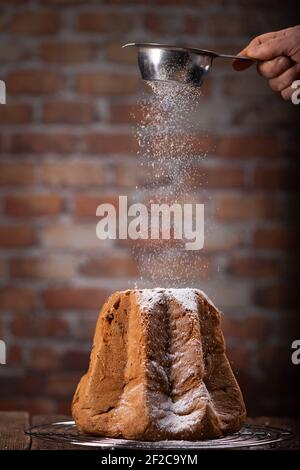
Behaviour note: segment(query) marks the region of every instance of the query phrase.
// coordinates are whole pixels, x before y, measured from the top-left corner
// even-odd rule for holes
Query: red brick
[[[6,80],[7,90],[11,94],[18,93],[26,93],[35,94],[50,93],[58,91],[62,89],[63,85],[63,81],[60,75],[52,71],[43,69],[44,70],[34,69],[30,70],[26,69],[27,70],[16,70],[9,72]]]
[[[94,52],[94,47],[88,44],[68,43],[45,43],[41,45],[40,51],[40,55],[43,60],[47,62],[53,63],[57,63],[61,65],[76,64],[76,63],[91,62],[93,58]]]
[[[4,106],[1,106],[0,120],[0,124],[22,124],[30,122],[32,118],[32,107],[27,104],[21,104],[8,103]]]
[[[40,322],[37,333],[40,334],[40,333],[45,336],[48,337],[48,336],[53,337],[51,336],[58,337],[62,337],[64,338],[68,333],[69,335],[69,329],[68,325],[64,319],[56,317],[56,318],[52,316],[51,317],[45,320]]]
[[[215,199],[216,211],[216,216],[222,219],[240,219],[244,220],[255,219],[264,219],[277,217],[281,210],[281,205],[273,198],[264,196],[256,195],[241,194],[236,196],[228,195],[217,196]]]
[[[11,375],[7,375],[1,374],[1,378],[0,395],[2,397],[10,397],[14,392],[15,394],[15,390],[21,390],[23,378],[19,375],[15,374]],[[5,387],[4,385],[5,382]]]
[[[144,266],[144,261],[146,244],[142,249],[141,256],[142,263],[140,270],[143,277],[146,278],[155,279],[155,282],[166,284],[166,282],[170,284],[180,285],[188,274],[189,281],[196,281],[208,279],[211,274],[211,261],[209,257],[199,252],[193,252],[180,249],[170,255],[169,251],[174,245],[176,246],[177,240],[171,240],[169,241],[161,240],[157,243],[158,249],[159,250],[151,252],[147,259],[146,266]],[[182,247],[185,246],[181,242],[177,245]],[[165,245],[165,251],[163,251],[162,245]],[[156,243],[154,240],[153,247],[154,247]],[[150,240],[149,245],[153,242]]]
[[[184,32],[188,34],[196,34],[201,33],[203,26],[203,19],[195,16],[188,15],[185,19],[184,17]]]
[[[234,339],[241,341],[246,341],[250,339],[257,341],[265,339],[269,337],[272,330],[272,323],[269,319],[258,316],[252,316],[247,318],[243,318],[237,319],[228,317],[228,315],[224,315],[222,318],[222,327],[225,338]]]
[[[29,163],[20,163],[22,162],[14,163],[10,162],[8,163],[0,163],[0,185],[3,186],[15,185],[18,186],[27,186],[32,184],[34,180],[34,169],[33,164]]]
[[[247,35],[255,35],[257,32],[257,25],[255,20],[249,11],[246,16],[244,13],[227,15],[223,13],[221,14],[217,13],[209,16],[206,20],[206,24],[209,34],[214,35],[222,36]]]
[[[171,134],[173,133],[161,134],[157,133],[152,135],[146,142],[146,144],[150,154],[160,156],[162,148],[167,148],[169,158],[181,157],[183,159],[189,159],[192,157],[201,157],[205,156],[209,153],[211,153],[215,145],[215,140],[213,136],[209,135],[204,135],[200,133],[183,133]]]
[[[43,295],[45,307],[52,310],[66,310],[70,309],[83,310],[96,310],[100,308],[107,297],[107,291],[100,288],[97,289],[80,287],[68,288],[55,288],[46,290]]]
[[[90,352],[87,352],[75,350],[69,350],[63,354],[62,361],[62,365],[64,370],[73,371],[82,371],[87,369],[88,368]]]
[[[106,155],[109,154],[128,154],[136,152],[137,148],[137,144],[136,140],[132,134],[108,134],[110,133],[105,134],[97,132],[88,134],[84,138],[84,140],[87,152]]]
[[[133,65],[131,64],[137,64],[137,53],[136,49],[131,47],[123,48],[122,49],[122,45],[119,41],[118,43],[112,43],[105,46],[106,54],[107,58],[109,61],[127,64]]]
[[[52,370],[60,366],[59,356],[57,351],[53,348],[49,347],[36,347],[31,351],[30,358],[30,369],[41,371],[48,370]]]
[[[92,277],[109,277],[113,278],[122,277],[133,277],[137,276],[139,272],[138,268],[138,264],[136,260],[127,254],[117,254],[112,256],[108,255],[102,258],[93,258],[86,261],[82,266],[80,270],[85,275]]]
[[[76,142],[76,137],[73,135],[65,133],[39,133],[27,132],[29,133],[15,134],[11,136],[10,148],[13,153],[35,153],[39,154],[44,153],[50,153],[67,154],[74,151]]]
[[[279,142],[275,136],[271,137],[257,136],[225,136],[219,139],[216,151],[217,155],[222,157],[237,158],[244,158],[259,157],[274,158],[279,156],[280,150]]]
[[[79,15],[78,29],[82,32],[93,33],[101,33],[105,32],[110,33],[113,31],[117,31],[118,33],[123,32],[131,31],[133,24],[134,19],[132,15],[122,15],[115,13],[108,13],[86,12]]]
[[[74,340],[78,340],[86,342],[90,345],[90,342],[93,337],[95,331],[95,327],[98,318],[99,312],[95,310],[94,313],[90,311],[88,315],[82,315],[80,312],[77,316],[78,320],[76,327],[72,331],[72,337]]]
[[[256,231],[254,235],[254,246],[261,249],[281,250],[292,250],[298,247],[299,235],[298,231],[286,227],[276,226],[275,227],[265,228],[261,228]]]
[[[210,229],[209,229],[205,238],[204,248],[209,251],[216,252],[225,252],[232,249],[236,247],[242,246],[244,242],[244,236],[243,231],[239,228],[235,228],[229,227],[224,224],[218,224],[214,223]]]
[[[47,375],[48,380],[46,393],[51,396],[58,397],[68,397],[68,399],[73,395],[77,385],[82,375],[82,371],[76,372],[72,372],[64,371],[62,372],[54,372]]]
[[[8,3],[14,4],[17,5],[25,2],[22,0],[0,0],[0,4],[4,4],[4,5]]]
[[[1,11],[0,18],[0,32],[5,32],[7,29],[7,18],[6,20],[4,13],[3,15]]]
[[[21,60],[28,59],[32,57],[34,53],[33,49],[29,50],[20,46],[16,41],[12,41],[8,40],[8,41],[3,40],[2,47],[0,50],[0,57],[1,63],[15,63],[19,60]],[[1,24],[0,26],[0,31],[1,29]]]
[[[34,233],[32,227],[25,225],[19,225],[12,224],[8,225],[0,225],[0,246],[4,248],[13,248],[24,247],[29,246],[33,244],[35,240]]]
[[[141,253],[145,252],[151,252],[157,250],[170,250],[175,248],[179,251],[183,251],[184,247],[184,242],[179,239],[175,239],[172,235],[170,239],[162,239],[161,234],[159,239],[152,239],[149,235],[147,239],[140,239],[134,240],[130,238],[124,239],[119,239],[116,241],[117,247],[122,248],[126,248],[131,251],[135,250],[136,252],[140,251]],[[164,282],[165,280],[164,276],[162,276],[161,281]]]
[[[170,183],[170,178],[162,173],[157,175],[155,168],[147,167],[147,172],[141,171],[137,172],[137,166],[136,161],[132,163],[130,162],[123,163],[117,162],[115,166],[113,167],[114,183],[117,187],[124,188],[129,188],[131,189],[137,185],[140,187],[145,187],[153,185],[153,181],[155,180],[155,184],[165,185]]]
[[[8,144],[9,140],[7,135],[2,135],[4,134],[0,135],[0,154],[6,152],[8,148]]]
[[[56,11],[48,11],[44,10],[42,11],[27,11],[23,13],[18,14],[14,16],[11,23],[10,28],[13,33],[26,34],[32,35],[39,34],[53,34],[58,32],[60,24],[59,15]]]
[[[140,122],[143,117],[144,119],[142,107],[136,104],[126,104],[112,103],[110,110],[110,121],[114,123],[123,124]]]
[[[288,284],[279,284],[266,287],[263,287],[257,290],[255,298],[258,305],[268,308],[281,308],[285,310],[290,309],[295,309],[299,308],[299,296],[297,290],[292,285]]]
[[[69,333],[69,329],[68,325],[64,319],[58,317],[51,314],[51,317],[38,316],[28,316],[28,313],[24,314],[16,314],[13,318],[11,324],[11,330],[14,335],[18,337],[24,338],[33,337],[46,337],[65,338]]]
[[[2,287],[0,290],[0,310],[4,311],[6,310],[23,313],[24,312],[29,312],[34,310],[36,305],[36,298],[35,294],[31,289],[27,288],[9,287]]]
[[[43,109],[43,119],[45,122],[52,123],[60,122],[72,124],[81,124],[88,123],[92,122],[95,118],[95,112],[92,103],[62,100],[60,101],[51,101],[44,104]]]
[[[55,401],[57,405],[57,413],[59,413],[64,416],[69,416],[70,414],[70,402],[67,396],[65,399],[60,398],[55,400]]]
[[[230,362],[232,368],[235,374],[240,370],[238,369],[245,369],[249,368],[249,364],[252,352],[248,350],[246,346],[241,344],[238,348],[238,346],[232,346],[227,348],[227,356]]]
[[[14,411],[21,409],[19,408],[18,407],[18,402],[17,398],[1,398],[0,396],[0,408],[1,410],[10,411]],[[22,410],[24,409],[22,406]]]
[[[279,274],[279,265],[277,260],[266,258],[257,258],[246,256],[235,256],[231,262],[229,270],[234,275],[238,277],[251,277],[255,278],[260,277],[266,278],[275,276]]]
[[[272,190],[281,189],[297,189],[299,186],[300,175],[300,171],[298,167],[293,168],[287,167],[257,167],[254,172],[254,187],[261,189],[268,189]]]
[[[146,29],[153,33],[160,33],[164,32],[164,25],[163,16],[158,14],[152,13],[150,13],[145,16],[144,22]]]
[[[247,128],[247,124],[243,121],[247,119],[247,111],[249,104],[252,105],[264,101],[270,97],[270,88],[268,85],[267,81],[262,80],[259,74],[240,75],[236,73],[234,73],[222,79],[222,95],[229,100],[241,100],[247,96],[247,105],[236,111],[233,118],[234,123],[238,128],[242,124],[243,127]],[[264,107],[260,112],[256,110],[255,115],[257,116],[255,124],[249,127],[257,130],[267,128],[273,128],[264,124],[259,125],[259,120],[263,119],[267,119],[267,114]],[[214,66],[223,67],[228,66],[228,60],[224,59],[214,61]],[[217,49],[223,50],[222,45]],[[229,53],[232,53],[233,48]]]
[[[99,204],[108,203],[112,205],[117,208],[119,201],[118,196],[114,195],[102,196],[77,195],[79,196],[75,196],[74,205],[74,215],[77,217],[96,217],[96,210]]]
[[[243,168],[231,167],[223,167],[219,166],[215,167],[208,167],[202,166],[192,168],[191,172],[185,183],[187,188],[197,188],[201,187],[216,188],[242,188],[245,184],[245,177]]]
[[[22,387],[22,392],[27,396],[31,396],[35,394],[37,389],[42,396],[44,391],[45,385],[45,376],[42,374],[37,374],[33,371],[28,371],[25,376],[23,380]]]
[[[9,348],[7,356],[7,363],[9,363],[10,365],[19,366],[19,368],[22,364],[23,357],[22,350],[19,345],[13,345],[9,347]]]
[[[122,4],[125,2],[122,0],[103,0],[103,3],[106,4],[112,3],[113,4]],[[128,0],[128,4],[133,5],[139,4],[143,4],[144,2],[144,0]],[[179,0],[174,0],[175,2]]]
[[[111,245],[110,240],[106,240],[102,241],[97,238],[96,233],[96,226],[95,222],[83,224],[66,223],[58,222],[57,223],[49,224],[43,227],[40,231],[41,244],[49,248],[64,248],[68,250],[73,248],[79,251],[83,251],[108,247]]]
[[[85,3],[85,1],[83,0],[47,0],[47,2],[56,5],[67,6],[71,6],[76,5],[81,3]]]
[[[86,186],[88,187],[95,186],[99,187],[106,182],[106,175],[103,167],[99,163],[95,164],[86,162],[77,161],[75,162],[51,162],[43,164],[41,170],[41,178],[43,183],[53,186],[79,187]]]
[[[158,5],[159,4],[166,5],[186,5],[187,3],[187,1],[185,0],[157,0]],[[200,3],[203,7],[205,0],[196,0],[192,2],[195,3]],[[123,0],[113,0],[117,3],[121,2]],[[110,0],[105,0],[108,1]]]
[[[80,92],[84,93],[106,95],[117,95],[122,94],[133,93],[137,91],[140,83],[140,78],[136,75],[129,75],[110,73],[104,71],[102,72],[82,72],[78,77],[78,88]]]
[[[12,278],[37,279],[52,279],[58,281],[64,279],[71,279],[75,274],[75,263],[73,258],[65,255],[63,256],[48,256],[44,258],[31,257],[21,258],[15,258],[10,261],[10,274]]]
[[[17,196],[11,195],[4,197],[4,209],[6,214],[10,216],[48,216],[55,215],[61,212],[63,208],[63,200],[60,196],[53,194],[36,194]]]
[[[6,271],[6,262],[5,260],[0,258],[0,278],[1,280],[4,279]],[[1,331],[1,325],[0,327],[0,333]]]
[[[23,398],[19,400],[19,409],[23,410],[24,408],[28,412],[30,416],[40,414],[38,415],[53,414],[56,412],[56,405],[53,399],[45,398],[32,397],[30,398]]]

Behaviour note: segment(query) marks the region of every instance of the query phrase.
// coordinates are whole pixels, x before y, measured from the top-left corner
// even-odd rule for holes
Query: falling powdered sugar
[[[185,203],[196,204],[203,203],[206,196],[204,188],[200,188],[202,192],[200,201],[199,190],[201,183],[194,170],[207,155],[207,147],[203,142],[208,136],[198,133],[196,116],[201,100],[201,92],[199,88],[189,86],[174,82],[157,82],[148,82],[151,92],[144,97],[141,104],[142,110],[142,118],[137,127],[136,136],[139,147],[140,170],[143,176],[143,187],[137,187],[138,197],[147,207],[153,204],[179,204],[183,207]],[[208,264],[201,251],[193,252],[184,250],[184,240],[176,240],[171,235],[170,239],[149,240],[147,244],[138,242],[134,248],[134,255],[138,262],[140,269],[140,282],[136,283],[136,287],[148,285],[174,286],[198,286],[199,272],[207,272]]]

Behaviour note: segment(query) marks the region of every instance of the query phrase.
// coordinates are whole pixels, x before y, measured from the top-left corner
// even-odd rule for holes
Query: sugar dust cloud
[[[195,116],[201,104],[201,88],[192,87],[178,83],[156,81],[147,83],[149,90],[141,99],[142,116],[136,128],[136,138],[139,146],[138,155],[139,162],[137,170],[143,174],[143,187],[136,187],[136,199],[147,205],[165,203],[170,204],[203,203],[206,197],[205,186],[199,187],[199,180],[194,180],[194,168],[199,166],[208,155],[204,145],[202,150],[201,139],[206,138],[204,134],[199,134],[195,120]],[[135,287],[184,287],[199,286],[199,280],[207,276],[208,267],[205,255],[202,250],[190,252],[185,250],[184,240],[175,240],[172,236],[169,240],[159,240],[137,241],[133,249],[133,255],[138,261],[140,277]]]

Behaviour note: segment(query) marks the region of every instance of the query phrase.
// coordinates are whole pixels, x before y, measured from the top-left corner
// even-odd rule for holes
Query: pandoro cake
[[[79,429],[87,434],[121,438],[153,441],[170,439],[181,440],[196,440],[220,437],[239,430],[245,419],[246,413],[243,398],[225,353],[225,345],[220,323],[220,314],[218,310],[202,291],[195,289],[157,289],[130,290],[114,293],[103,306],[97,323],[88,371],[81,379],[74,396],[72,406],[72,414]]]

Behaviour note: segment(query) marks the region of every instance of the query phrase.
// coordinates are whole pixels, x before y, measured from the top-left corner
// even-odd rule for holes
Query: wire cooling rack
[[[39,439],[49,440],[59,443],[67,443],[76,446],[76,445],[106,449],[132,449],[136,450],[181,449],[185,450],[192,449],[221,449],[248,448],[261,446],[270,447],[275,447],[282,441],[293,437],[293,433],[287,430],[271,427],[255,425],[244,425],[240,431],[222,438],[199,441],[176,441],[172,440],[151,442],[147,441],[128,440],[86,435],[80,432],[76,426],[74,421],[64,421],[34,426],[27,430],[26,434]]]

